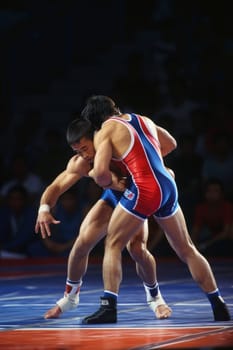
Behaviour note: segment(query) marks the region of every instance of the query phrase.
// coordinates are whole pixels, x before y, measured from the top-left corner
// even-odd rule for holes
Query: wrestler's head
[[[89,98],[86,105],[82,111],[81,116],[85,119],[89,120],[96,129],[96,131],[100,129],[103,122],[111,116],[120,114],[120,111],[113,100],[110,97],[101,95],[94,95]]]

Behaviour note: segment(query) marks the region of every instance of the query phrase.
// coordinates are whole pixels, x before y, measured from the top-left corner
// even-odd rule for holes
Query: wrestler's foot
[[[172,311],[170,307],[166,304],[164,304],[157,306],[157,307],[154,312],[155,312],[156,318],[159,319],[165,319],[170,317],[172,313]]]
[[[117,321],[117,315],[116,302],[114,299],[101,297],[101,304],[100,308],[96,312],[89,316],[83,319],[82,323],[85,324],[95,324],[112,323],[116,323]]]
[[[59,306],[57,305],[55,306],[49,310],[44,314],[44,318],[47,319],[55,318],[59,318],[62,312]]]
[[[47,319],[54,318],[58,318],[63,312],[75,309],[78,305],[79,301],[79,293],[75,294],[70,294],[64,293],[64,297],[58,300],[56,304],[58,304],[52,308],[45,313],[44,318]]]
[[[165,319],[170,317],[172,313],[172,311],[170,307],[166,304],[160,292],[160,290],[155,298],[150,296],[147,298],[147,302],[150,308],[155,314],[156,318],[161,319]]]
[[[222,302],[219,298],[219,301],[215,304],[213,309],[214,317],[215,321],[229,321],[231,319],[229,311],[226,304],[225,304],[223,300]]]

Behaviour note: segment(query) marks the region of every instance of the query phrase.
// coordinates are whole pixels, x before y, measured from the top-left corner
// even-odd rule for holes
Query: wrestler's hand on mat
[[[50,212],[40,212],[42,213],[38,213],[38,215],[35,227],[35,232],[38,233],[40,232],[43,239],[44,239],[49,236],[51,236],[50,224],[55,224],[55,225],[60,223],[60,221],[56,220],[52,215]]]

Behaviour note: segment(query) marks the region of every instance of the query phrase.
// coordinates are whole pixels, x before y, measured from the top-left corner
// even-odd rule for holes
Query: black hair
[[[119,115],[120,111],[113,100],[110,97],[102,95],[94,95],[90,97],[89,97],[86,104],[85,108],[82,110],[81,115],[83,118],[89,120],[93,125],[96,130],[100,129],[102,124],[107,118],[108,117],[115,115]]]
[[[71,145],[75,143],[79,143],[82,137],[83,138],[84,137],[88,139],[93,140],[94,134],[95,129],[94,128],[90,121],[82,118],[76,118],[75,120],[71,121],[67,128],[66,137],[66,139],[69,145]]]

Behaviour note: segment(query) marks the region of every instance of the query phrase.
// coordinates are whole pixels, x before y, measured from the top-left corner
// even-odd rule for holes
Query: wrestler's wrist
[[[38,213],[45,212],[50,212],[50,206],[47,204],[41,204],[39,208]]]

